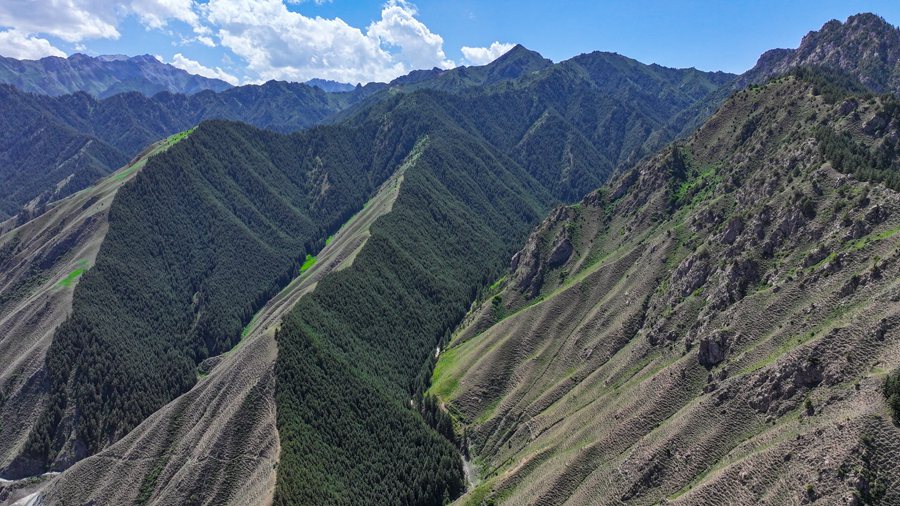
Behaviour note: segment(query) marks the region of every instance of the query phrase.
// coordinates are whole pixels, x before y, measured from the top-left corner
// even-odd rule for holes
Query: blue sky
[[[857,12],[875,12],[894,25],[900,24],[900,1],[662,1],[654,1],[418,0],[124,0],[1,0],[0,5],[0,54],[26,59],[83,52],[90,54],[152,54],[186,70],[239,83],[276,79],[299,80],[321,77],[351,82],[389,79],[416,68],[486,63],[518,42],[556,61],[593,50],[614,51],[646,63],[734,72],[748,70],[763,51],[777,47],[796,47],[804,34],[831,19],[843,20]]]

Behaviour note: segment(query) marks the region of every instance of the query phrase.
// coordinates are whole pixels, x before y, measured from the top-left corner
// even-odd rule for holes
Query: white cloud
[[[66,53],[54,47],[48,40],[27,35],[15,30],[9,30],[7,31],[0,31],[0,55],[13,58],[33,60],[48,56],[56,56],[65,57]]]
[[[171,20],[181,21],[191,26],[197,35],[208,35],[211,30],[201,25],[196,0],[1,0],[0,5],[0,26],[10,27],[27,35],[44,34],[56,37],[70,43],[78,43],[90,39],[118,39],[121,35],[117,27],[121,20],[132,15],[136,16],[143,25],[151,29],[162,29]]]
[[[214,41],[208,36],[201,35],[196,37],[195,40],[204,45],[208,47],[216,47],[216,45]]]
[[[190,73],[206,77],[220,79],[233,85],[237,85],[241,82],[238,78],[230,74],[218,67],[214,68],[210,68],[203,65],[197,61],[186,57],[180,53],[176,53],[173,58],[169,63],[174,66],[184,70]],[[156,58],[163,61],[158,57]]]
[[[136,0],[131,2],[129,10],[138,16],[142,24],[150,28],[158,29],[164,27],[170,19],[178,20],[194,27],[199,27],[199,17],[194,8],[194,4],[193,0]]]
[[[228,50],[225,55],[238,56],[246,65],[244,80],[261,81],[272,79],[303,81],[315,77],[351,82],[386,81],[415,69],[436,67],[449,68],[456,64],[445,55],[443,37],[431,31],[419,18],[415,6],[406,0],[386,0],[377,19],[364,27],[353,27],[340,18],[323,18],[289,10],[287,4],[303,5],[304,1],[282,0],[0,0],[0,28],[11,29],[4,35],[10,48],[13,40],[32,53],[58,54],[49,41],[55,37],[76,47],[84,47],[84,41],[96,39],[119,39],[119,27],[125,18],[132,17],[149,29],[166,31],[175,45],[197,43],[209,47],[221,46]],[[187,26],[172,27],[173,21]],[[319,3],[331,0],[304,0]]]
[[[510,43],[502,43],[495,41],[488,47],[472,47],[464,46],[460,49],[466,61],[473,65],[485,65],[495,60],[513,48],[515,46]]]
[[[277,79],[302,81],[315,77],[351,82],[364,82],[372,80],[389,80],[416,68],[445,67],[454,65],[445,57],[442,47],[443,39],[418,20],[413,6],[402,0],[391,0],[383,6],[380,19],[370,24],[366,33],[338,18],[308,17],[300,13],[288,10],[282,0],[211,0],[203,8],[209,22],[218,28],[218,36],[222,45],[247,62],[248,69],[262,80]]]
[[[380,20],[372,23],[367,30],[367,35],[376,44],[398,49],[398,57],[410,70],[437,66],[444,68],[451,68],[455,66],[454,62],[447,59],[443,50],[443,37],[430,31],[426,25],[416,18],[417,12],[415,7],[403,0],[390,0],[382,9]]]
[[[120,35],[116,27],[117,17],[117,3],[113,0],[1,0],[0,5],[0,26],[12,27],[16,31],[29,35],[40,34],[48,34],[73,43],[93,38],[117,39]]]

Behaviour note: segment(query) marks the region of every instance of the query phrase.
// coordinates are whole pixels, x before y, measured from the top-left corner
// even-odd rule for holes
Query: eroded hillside
[[[445,401],[478,471],[478,482],[460,501],[473,505],[488,499],[512,504],[615,503],[646,504],[801,503],[815,500],[895,503],[899,501],[896,456],[900,448],[900,429],[893,425],[881,391],[885,374],[900,361],[900,214],[900,195],[879,183],[862,181],[837,170],[853,171],[843,151],[883,152],[897,140],[896,98],[826,94],[809,80],[787,77],[736,93],[705,126],[685,142],[654,156],[576,205],[558,208],[538,227],[511,263],[510,271],[475,305],[436,365],[431,391]],[[825,127],[840,137],[839,149],[822,133]]]
[[[29,432],[48,402],[44,361],[55,330],[72,310],[73,292],[83,274],[93,266],[99,249],[108,230],[108,212],[116,193],[145,166],[148,158],[165,150],[185,137],[186,133],[173,136],[153,146],[131,163],[91,188],[78,193],[55,204],[39,218],[15,229],[12,220],[0,225],[12,228],[0,236],[0,354],[11,359],[0,366],[0,468],[7,468],[27,442]]]

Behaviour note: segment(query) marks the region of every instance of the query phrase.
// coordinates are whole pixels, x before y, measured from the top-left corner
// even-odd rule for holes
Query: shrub
[[[900,368],[897,368],[890,374],[886,378],[884,386],[884,394],[892,414],[893,420],[895,424],[900,425]]]

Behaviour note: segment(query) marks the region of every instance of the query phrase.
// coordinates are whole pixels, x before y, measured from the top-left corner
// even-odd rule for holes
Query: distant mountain
[[[456,98],[445,98],[458,106],[458,112],[470,116],[470,128],[475,129],[523,165],[541,167],[533,176],[553,187],[559,198],[572,201],[605,181],[619,164],[634,161],[675,137],[682,125],[673,123],[679,116],[695,122],[694,115],[706,114],[706,110],[697,106],[736,78],[733,74],[647,65],[615,53],[597,52],[581,55],[556,64],[520,44],[491,63],[483,66],[415,71],[389,83],[389,90],[372,95],[336,115],[340,120],[358,113],[372,114],[372,103],[401,92],[427,90],[447,93]]]
[[[230,119],[281,132],[290,132],[316,124],[338,111],[380,89],[378,85],[368,85],[347,93],[329,93],[303,84],[271,81],[262,85],[250,85],[232,88],[218,93],[208,90],[192,95],[163,92],[150,97],[137,92],[129,92],[98,100],[84,92],[56,97],[24,93],[9,85],[0,85],[0,220],[14,214],[31,201],[29,208],[33,209],[84,188],[119,167],[153,142],[196,125],[205,119]]]
[[[774,49],[763,54],[754,68],[745,73],[737,82],[738,87],[743,87],[751,83],[762,83],[771,77],[789,72],[792,68],[800,66],[823,66],[843,71],[855,77],[872,91],[900,93],[900,28],[894,26],[875,14],[865,13],[849,17],[845,23],[835,20],[829,21],[818,31],[812,31],[805,36],[797,49]]]
[[[81,91],[101,99],[120,93],[134,91],[150,96],[163,91],[174,93],[192,94],[205,90],[222,91],[232,86],[224,81],[191,74],[179,68],[163,63],[149,55],[129,57],[119,55],[92,57],[77,52],[67,58],[48,57],[37,60],[20,60],[0,56],[0,83],[10,84],[26,92],[57,96]]]
[[[677,132],[666,124],[735,77],[728,74],[646,65],[616,54],[596,52],[556,64],[519,45],[487,66],[415,72],[388,85],[372,83],[344,92],[325,93],[321,88],[297,83],[276,82],[237,87],[218,93],[207,90],[193,95],[162,93],[149,97],[135,91],[98,100],[84,93],[54,97],[25,94],[9,86],[0,88],[0,107],[10,117],[24,118],[4,125],[7,141],[0,178],[0,219],[16,213],[24,205],[40,197],[28,207],[41,210],[40,203],[54,200],[79,190],[115,168],[154,141],[209,119],[231,119],[280,132],[289,132],[325,121],[334,121],[372,110],[370,106],[392,98],[397,91],[409,93],[419,90],[444,91],[456,95],[477,94],[477,98],[460,102],[465,109],[480,103],[472,112],[474,125],[521,163],[554,168],[537,176],[559,187],[561,199],[575,199],[602,183],[620,161],[634,160],[672,138]],[[71,139],[48,150],[34,140],[60,129]],[[28,125],[38,138],[19,135],[23,125]],[[89,153],[102,147],[106,164]],[[565,142],[549,145],[547,140],[565,138]],[[481,116],[487,111],[495,111],[490,118]],[[41,130],[46,123],[52,130]]]
[[[504,81],[512,81],[523,77],[528,74],[538,72],[552,66],[553,62],[517,43],[512,49],[489,64],[469,67],[463,66],[447,70],[436,67],[430,70],[417,70],[391,81],[390,86],[401,86],[408,91],[420,88],[438,89],[446,91],[459,91],[469,87],[491,85]]]
[[[356,86],[352,84],[316,78],[310,80],[305,83],[310,86],[316,87],[330,93],[335,92],[346,92],[353,91]]]

